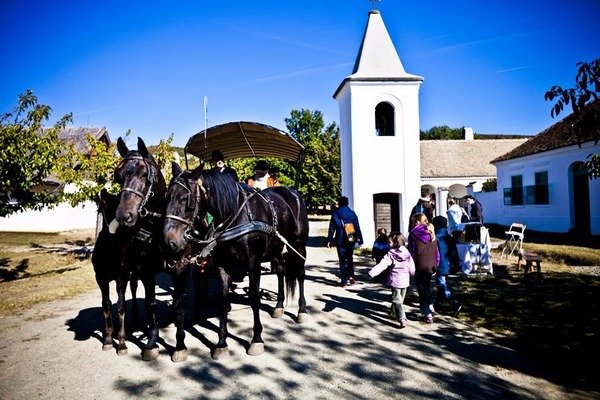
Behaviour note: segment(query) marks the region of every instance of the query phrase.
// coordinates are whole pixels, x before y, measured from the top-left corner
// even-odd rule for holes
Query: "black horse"
[[[148,340],[142,354],[144,360],[149,361],[158,358],[158,327],[156,319],[155,275],[164,269],[164,258],[162,249],[166,185],[160,169],[146,147],[142,139],[138,139],[138,150],[129,150],[121,137],[117,142],[117,147],[123,159],[114,172],[115,180],[122,186],[119,196],[112,196],[102,192],[100,207],[104,215],[104,224],[96,242],[92,256],[92,262],[98,284],[102,294],[102,306],[105,325],[103,350],[113,349],[113,327],[111,313],[110,282],[115,280],[118,298],[117,307],[119,322],[117,354],[127,354],[125,326],[125,290],[130,280],[134,306],[138,277],[145,287],[145,309],[148,322]]]
[[[173,163],[173,177],[167,193],[167,207],[164,231],[164,238],[169,257],[184,265],[214,265],[218,270],[213,274],[221,278],[220,325],[218,343],[211,353],[215,359],[228,355],[226,339],[227,333],[227,314],[230,308],[227,298],[230,280],[241,281],[245,275],[249,275],[249,300],[254,316],[254,332],[247,354],[258,355],[264,351],[264,343],[261,336],[262,330],[259,313],[260,301],[261,261],[270,261],[278,276],[278,295],[273,317],[283,316],[284,286],[284,275],[288,294],[293,297],[298,282],[299,296],[297,322],[304,322],[307,316],[304,292],[306,245],[309,227],[306,207],[302,198],[296,190],[281,186],[259,191],[234,181],[231,175],[199,169],[183,172],[177,163]],[[176,351],[186,352],[182,318],[178,325]],[[177,287],[183,290],[185,286],[174,284],[177,298]],[[208,218],[213,218],[212,223],[207,223]]]

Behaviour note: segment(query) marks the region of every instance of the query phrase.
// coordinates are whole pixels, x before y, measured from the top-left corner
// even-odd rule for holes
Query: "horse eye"
[[[181,196],[180,201],[182,203],[187,203],[188,201],[188,196]]]

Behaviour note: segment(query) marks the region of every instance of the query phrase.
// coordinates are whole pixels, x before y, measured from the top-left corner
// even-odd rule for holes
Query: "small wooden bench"
[[[518,258],[517,271],[520,267],[521,261],[525,260],[524,274],[526,274],[530,272],[533,266],[534,261],[538,273],[541,273],[541,265],[542,257],[536,253],[530,252],[524,250],[520,250]]]

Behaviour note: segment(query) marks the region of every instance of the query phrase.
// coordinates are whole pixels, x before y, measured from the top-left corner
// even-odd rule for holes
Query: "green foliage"
[[[166,182],[168,183],[171,179],[172,170],[171,167],[171,163],[174,159],[174,149],[171,144],[173,140],[174,135],[172,132],[167,139],[161,139],[158,144],[151,152],[158,165],[162,172]]]
[[[336,124],[332,123],[325,127],[323,115],[320,111],[311,112],[310,110],[291,110],[291,117],[285,119],[287,129],[292,136],[305,147],[304,156],[301,166],[301,171],[298,188],[309,208],[313,209],[320,205],[334,204],[341,193],[341,175],[339,129]]]
[[[9,112],[0,117],[0,184],[0,216],[5,216],[15,212],[30,208],[39,210],[45,206],[51,206],[59,200],[51,191],[43,189],[44,180],[55,171],[58,159],[64,149],[58,138],[58,132],[66,126],[72,119],[71,114],[65,115],[50,128],[44,129],[43,122],[49,119],[52,109],[46,105],[38,104],[38,100],[31,90],[27,90],[18,97],[18,104]]]
[[[482,186],[482,191],[485,192],[490,192],[497,191],[497,179],[495,178],[491,179],[489,179],[484,182]]]
[[[565,106],[571,104],[573,112],[576,116],[580,113],[585,105],[597,99],[600,92],[600,58],[589,62],[581,62],[577,63],[578,69],[575,79],[575,88],[564,89],[559,85],[552,86],[544,95],[546,101],[556,101],[551,110],[551,115],[553,118],[559,115],[563,110]],[[597,115],[578,122],[575,127],[580,143],[586,134],[591,134],[595,141],[599,140],[599,131],[596,127],[598,120]],[[589,154],[586,165],[590,179],[595,179],[600,178],[600,155],[596,154]],[[585,132],[590,128],[590,132]]]
[[[545,100],[550,101],[557,100],[551,111],[551,116],[556,117],[562,112],[565,106],[571,104],[573,113],[578,113],[589,102],[597,99],[600,92],[600,59],[596,59],[588,63],[584,62],[580,62],[576,64],[579,68],[575,78],[576,84],[574,88],[563,89],[562,87],[557,85],[553,86],[545,94]]]
[[[435,126],[428,130],[420,131],[420,140],[460,140],[464,138],[464,132],[463,128],[451,128],[446,125],[441,126]]]
[[[87,133],[85,137],[89,145],[90,151],[83,153],[78,152],[71,146],[67,146],[67,150],[64,152],[59,161],[60,168],[57,168],[57,177],[63,182],[74,185],[76,190],[62,193],[63,200],[67,201],[73,206],[89,200],[96,201],[101,190],[108,185],[111,192],[115,193],[119,190],[112,181],[113,175],[113,171],[121,160],[116,151],[116,144],[114,143],[109,146]]]

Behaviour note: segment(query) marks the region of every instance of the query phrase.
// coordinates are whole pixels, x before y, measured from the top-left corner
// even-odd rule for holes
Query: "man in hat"
[[[264,160],[260,160],[255,164],[254,171],[254,175],[247,179],[246,183],[251,187],[258,189],[265,189],[268,187],[276,186],[280,186],[279,181],[274,177],[269,174],[270,167],[268,163]]]
[[[231,175],[236,182],[238,181],[238,176],[235,170],[224,163],[224,157],[223,153],[219,150],[214,150],[211,154],[210,162],[212,163],[214,170],[222,173],[226,173]]]

